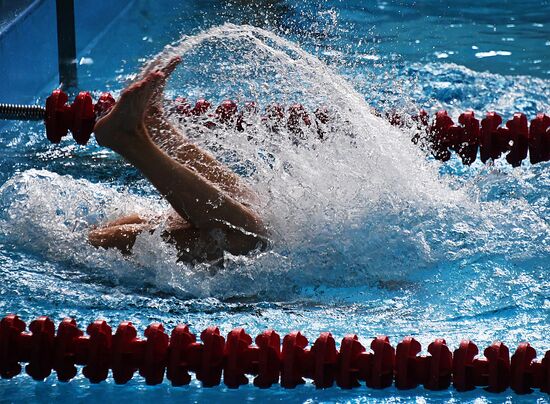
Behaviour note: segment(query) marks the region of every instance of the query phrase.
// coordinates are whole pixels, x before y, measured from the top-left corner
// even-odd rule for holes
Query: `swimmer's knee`
[[[228,231],[226,234],[226,247],[227,251],[234,255],[246,255],[253,251],[265,251],[268,247],[268,238],[262,235],[246,234],[246,235],[239,231]]]

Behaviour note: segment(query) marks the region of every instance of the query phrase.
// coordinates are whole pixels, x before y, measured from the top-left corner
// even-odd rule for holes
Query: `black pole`
[[[56,0],[57,28],[58,49],[59,81],[63,89],[77,88],[76,49],[75,27],[74,12],[74,0]]]

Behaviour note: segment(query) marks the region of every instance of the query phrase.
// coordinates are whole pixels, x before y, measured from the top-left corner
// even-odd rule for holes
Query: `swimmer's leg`
[[[204,232],[216,231],[219,238],[223,239],[227,251],[237,254],[242,254],[257,247],[259,242],[265,242],[266,230],[262,222],[254,212],[236,200],[187,166],[179,163],[171,158],[155,145],[150,138],[144,122],[146,112],[153,94],[165,80],[164,74],[155,72],[126,89],[113,109],[96,123],[94,131],[99,144],[110,148],[124,157],[145,175],[182,218],[188,218],[194,226]]]

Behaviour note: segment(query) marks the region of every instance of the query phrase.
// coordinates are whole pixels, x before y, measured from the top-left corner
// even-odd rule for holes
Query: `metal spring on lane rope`
[[[0,103],[0,119],[15,120],[30,120],[37,121],[45,119],[46,111],[44,107],[37,105],[28,105],[10,104]]]

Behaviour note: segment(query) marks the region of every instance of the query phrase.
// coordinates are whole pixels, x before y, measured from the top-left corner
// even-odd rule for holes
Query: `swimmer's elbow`
[[[254,234],[245,234],[241,232],[230,231],[226,236],[226,250],[233,255],[246,255],[253,251],[263,251],[267,249],[269,243],[266,235]]]

